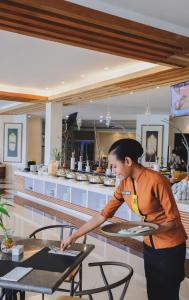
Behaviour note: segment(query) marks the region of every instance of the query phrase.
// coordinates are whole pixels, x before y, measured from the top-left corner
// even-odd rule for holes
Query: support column
[[[51,159],[52,160],[53,158],[53,149],[56,148],[61,151],[62,149],[62,103],[51,102],[46,104],[46,108],[45,129],[45,165],[48,165]]]

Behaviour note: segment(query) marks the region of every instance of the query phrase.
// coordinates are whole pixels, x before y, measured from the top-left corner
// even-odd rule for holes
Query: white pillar
[[[62,103],[51,102],[46,104],[46,108],[45,129],[45,165],[48,165],[51,159],[52,160],[53,158],[53,149],[56,148],[61,151],[62,147]]]

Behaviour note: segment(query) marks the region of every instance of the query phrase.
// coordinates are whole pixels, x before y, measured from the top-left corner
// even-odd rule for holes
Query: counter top
[[[102,184],[92,184],[88,182],[82,181],[77,181],[74,179],[66,179],[62,177],[58,177],[43,175],[39,175],[35,173],[28,172],[16,171],[15,174],[16,175],[39,180],[67,186],[77,188],[83,190],[95,192],[100,193],[106,195],[113,195],[114,191],[115,191],[116,187],[109,187],[105,186]],[[179,211],[188,212],[189,212],[189,201],[176,201]]]
[[[62,177],[58,177],[43,175],[39,175],[35,173],[18,171],[15,171],[15,175],[21,176],[38,180],[51,182],[57,184],[61,184],[66,186],[73,187],[81,189],[84,189],[88,191],[98,192],[102,194],[106,194],[111,195],[113,194],[116,188],[117,187],[109,187],[105,186],[102,184],[94,184],[84,181],[78,181],[74,179],[67,179]]]

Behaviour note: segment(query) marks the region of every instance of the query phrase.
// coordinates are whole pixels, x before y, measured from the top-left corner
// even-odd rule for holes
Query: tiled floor
[[[84,288],[92,288],[100,286],[102,282],[100,275],[94,268],[91,269],[87,267],[88,262],[109,260],[125,262],[129,264],[133,267],[134,271],[134,275],[131,280],[125,299],[134,300],[142,300],[147,299],[145,281],[143,265],[143,259],[137,256],[109,244],[99,239],[89,236],[87,242],[95,245],[95,249],[86,260],[84,264]],[[45,225],[54,224],[59,224],[61,221],[55,217],[45,214],[45,213],[27,206],[25,207],[15,204],[14,208],[11,208],[11,218],[7,220],[7,225],[14,229],[14,234],[21,236],[27,236],[33,231],[37,228]],[[182,284],[181,291],[181,300],[189,299],[189,279],[185,279]],[[108,273],[111,282],[115,279],[119,279],[122,273],[121,269],[112,268]],[[27,298],[32,300],[37,299],[41,299],[41,295],[31,294],[27,294]],[[45,295],[45,299],[56,298],[61,294],[57,292],[51,296]],[[101,294],[97,296],[96,295],[95,299],[107,300],[106,294]],[[117,289],[115,292],[115,300],[117,300],[119,292]],[[48,236],[48,238],[56,238],[52,232]]]

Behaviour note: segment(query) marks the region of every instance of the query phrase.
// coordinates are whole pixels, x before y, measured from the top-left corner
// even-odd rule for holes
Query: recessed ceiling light
[[[80,75],[81,78],[85,78],[85,75],[83,74]]]
[[[50,88],[47,87],[44,89],[48,90]]]
[[[161,87],[157,86],[155,87],[158,89]]]
[[[105,68],[104,66],[104,70],[107,70],[105,71],[109,70],[109,68],[107,65]]]
[[[91,100],[90,99],[90,103],[93,103],[95,101]]]
[[[65,84],[65,81],[61,81],[61,84]]]
[[[132,95],[134,92],[132,91],[128,94]]]

